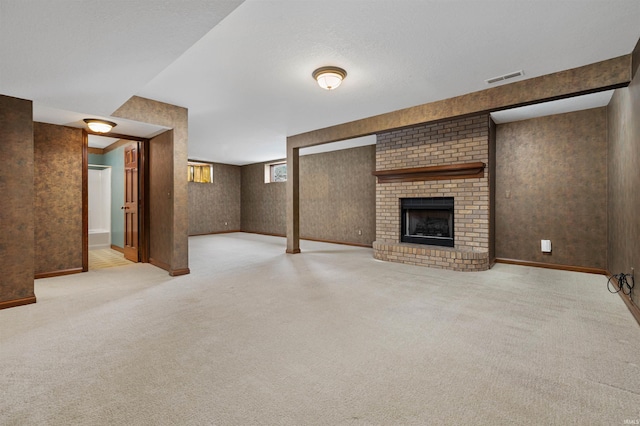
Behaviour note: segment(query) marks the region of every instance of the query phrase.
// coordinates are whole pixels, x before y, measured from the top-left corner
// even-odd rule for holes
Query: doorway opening
[[[111,134],[104,136],[87,133],[86,144],[87,149],[86,176],[83,192],[84,227],[83,236],[83,271],[126,265],[135,262],[148,262],[148,230],[145,213],[145,190],[148,186],[146,160],[145,154],[148,150],[149,139]],[[132,245],[132,236],[136,237]]]

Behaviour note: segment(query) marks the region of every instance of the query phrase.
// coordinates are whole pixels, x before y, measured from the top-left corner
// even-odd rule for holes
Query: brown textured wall
[[[300,156],[300,234],[302,238],[308,238],[349,243],[370,245],[375,238],[375,179],[371,173],[375,167],[375,145],[324,153]],[[281,235],[286,234],[286,196],[285,183],[264,183],[264,163],[242,166],[242,230],[248,232],[257,232]]]
[[[264,163],[245,165],[241,169],[241,231],[281,235],[286,235],[286,214],[285,209],[286,195],[284,182],[270,183],[264,183]]]
[[[188,210],[188,199],[187,174],[183,172],[187,166],[188,144],[188,110],[185,108],[152,100],[134,96],[118,109],[113,116],[164,126],[173,130],[172,164],[171,189],[171,223],[167,226],[171,226],[171,259],[167,262],[170,266],[170,272],[188,273],[188,227],[189,223]],[[149,184],[153,187],[154,183],[152,180]],[[150,244],[154,244],[153,239]],[[164,217],[169,218],[168,214]]]
[[[149,234],[150,242],[149,256],[152,263],[160,262],[166,265],[171,269],[173,230],[173,201],[172,197],[173,189],[173,131],[167,131],[151,139],[150,145],[149,162],[150,163],[149,174],[150,185],[149,192],[149,212],[150,230]],[[186,170],[186,163],[184,169]]]
[[[32,101],[24,100],[0,95],[0,156],[2,163],[0,170],[0,192],[2,199],[2,205],[0,209],[0,288],[0,302],[4,302],[34,297],[34,189],[33,185],[34,173]]]
[[[608,107],[609,146],[608,153],[608,222],[609,226],[608,249],[608,270],[612,273],[630,273],[630,268],[635,268],[637,281],[632,297],[636,305],[640,305],[640,274],[640,193],[640,73],[636,73],[635,78],[628,88],[616,90]]]
[[[375,145],[367,146],[304,156],[300,157],[300,237],[369,245],[375,240],[375,192],[376,178],[371,174],[375,169]]]
[[[607,176],[607,120],[605,107],[498,125],[497,130],[496,211],[496,254],[498,258],[504,258],[563,265],[598,268],[606,268],[607,212],[606,180]],[[540,239],[550,239],[552,243],[552,255],[546,255],[541,252]]]
[[[34,122],[35,200],[35,274],[82,268],[82,172],[83,138],[82,129]]]
[[[194,235],[230,231],[236,231],[241,229],[241,167],[237,166],[214,163],[213,168],[213,183],[188,182],[189,202],[189,235]]]

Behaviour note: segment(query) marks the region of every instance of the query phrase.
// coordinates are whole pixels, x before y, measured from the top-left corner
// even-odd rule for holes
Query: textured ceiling
[[[0,0],[0,94],[29,99],[48,107],[90,114],[108,116],[175,60],[243,1],[218,1],[196,0],[179,1],[157,0]]]
[[[630,53],[640,37],[640,0],[591,1],[587,0],[457,0],[346,0],[146,1],[0,0],[0,93],[35,100],[38,105],[106,117],[133,94],[189,108],[189,158],[236,164],[243,164],[285,157],[286,136],[488,88],[485,79],[522,69],[525,75],[502,84],[576,67]],[[315,67],[337,64],[349,73],[340,89],[330,92],[319,89],[310,76]],[[503,121],[546,113],[544,108],[519,112]],[[607,101],[601,97],[581,102],[577,108],[597,106]],[[90,53],[93,46],[106,46],[106,58]]]

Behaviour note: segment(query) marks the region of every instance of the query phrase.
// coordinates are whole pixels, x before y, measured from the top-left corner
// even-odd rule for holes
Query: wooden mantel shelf
[[[480,178],[484,176],[484,171],[486,164],[482,162],[467,163],[425,167],[375,171],[371,173],[378,178],[378,183],[408,182],[413,181],[448,180],[453,179]]]

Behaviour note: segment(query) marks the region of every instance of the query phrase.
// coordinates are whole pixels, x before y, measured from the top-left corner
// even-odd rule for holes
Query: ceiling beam
[[[290,148],[300,148],[324,144],[378,133],[410,126],[481,113],[485,113],[560,99],[628,86],[632,77],[632,53],[619,57],[576,68],[499,86],[447,99],[420,105],[350,122],[288,137],[287,144]]]

